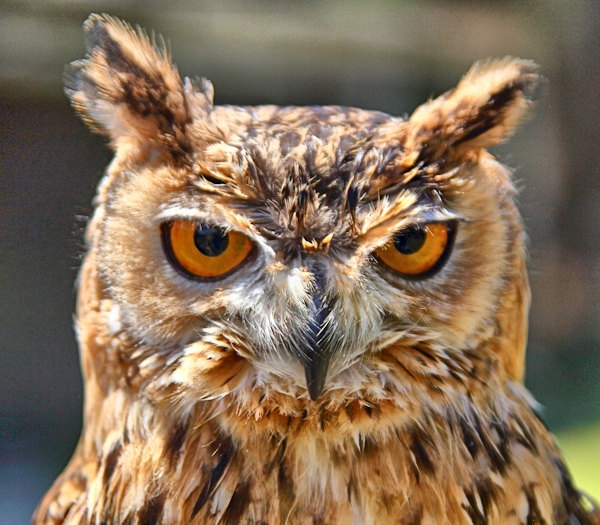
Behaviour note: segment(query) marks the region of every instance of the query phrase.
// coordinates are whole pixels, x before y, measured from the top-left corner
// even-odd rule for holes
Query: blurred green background
[[[85,54],[81,24],[90,12],[107,12],[163,34],[170,40],[173,56],[182,74],[206,76],[214,82],[217,103],[338,104],[365,107],[403,116],[424,100],[453,86],[474,60],[490,56],[516,55],[538,61],[548,81],[533,118],[508,144],[495,150],[502,160],[514,167],[521,192],[520,203],[530,235],[530,265],[533,293],[527,384],[543,406],[544,420],[558,433],[579,484],[600,499],[600,147],[600,4],[595,1],[302,1],[57,1],[0,1],[0,240],[1,244],[0,411],[0,523],[25,524],[39,498],[69,459],[79,433],[82,395],[77,352],[71,326],[75,295],[74,284],[81,252],[81,216],[88,215],[94,188],[111,156],[100,137],[92,136],[75,116],[61,90],[62,65]]]

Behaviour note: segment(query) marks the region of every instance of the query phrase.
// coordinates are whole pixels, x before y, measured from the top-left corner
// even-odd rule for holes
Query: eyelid
[[[211,220],[207,213],[201,211],[197,208],[191,207],[169,207],[162,210],[155,217],[157,222],[161,224],[178,220],[186,220],[192,222],[200,222],[204,224],[208,224],[218,226],[213,220]]]

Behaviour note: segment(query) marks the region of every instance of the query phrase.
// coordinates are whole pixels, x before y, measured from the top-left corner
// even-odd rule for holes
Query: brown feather
[[[77,326],[85,388],[84,429],[73,458],[39,505],[32,523],[293,524],[600,524],[598,508],[575,488],[556,444],[536,414],[535,403],[522,385],[529,299],[522,224],[509,171],[483,149],[506,139],[525,115],[539,79],[534,63],[513,58],[484,62],[473,67],[455,89],[419,107],[407,121],[381,113],[341,107],[213,106],[211,85],[181,79],[163,47],[113,17],[92,15],[85,24],[89,56],[67,69],[67,93],[86,122],[109,138],[116,155],[99,187],[95,213],[87,228],[88,252],[80,274]],[[216,278],[196,277],[177,267],[163,232],[182,219],[203,225],[193,235],[227,236],[232,231],[252,246],[241,263]],[[443,263],[415,277],[395,270],[376,255],[378,249],[399,245],[404,234],[432,223],[453,223],[457,232],[444,249]]]

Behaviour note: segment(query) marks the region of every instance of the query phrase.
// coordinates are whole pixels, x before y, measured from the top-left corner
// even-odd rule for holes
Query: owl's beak
[[[302,350],[298,355],[305,372],[307,389],[312,400],[317,400],[321,394],[323,390],[327,376],[330,360],[333,350],[329,343],[330,339],[327,335],[327,318],[330,312],[330,307],[327,301],[323,298],[320,288],[317,284],[317,288],[312,295],[312,303],[309,309],[308,332],[306,341],[302,346]]]

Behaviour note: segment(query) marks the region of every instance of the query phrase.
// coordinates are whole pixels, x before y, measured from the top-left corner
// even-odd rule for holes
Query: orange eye
[[[250,255],[253,249],[253,243],[243,234],[233,231],[227,231],[221,227],[211,226],[199,222],[184,220],[175,220],[162,225],[163,243],[165,251],[170,261],[176,269],[189,278],[212,280],[224,277],[241,265]]]
[[[451,248],[454,236],[455,226],[453,222],[438,222],[411,226],[398,232],[384,245],[374,250],[377,258],[392,269],[408,277],[426,277],[439,270],[446,260]]]

